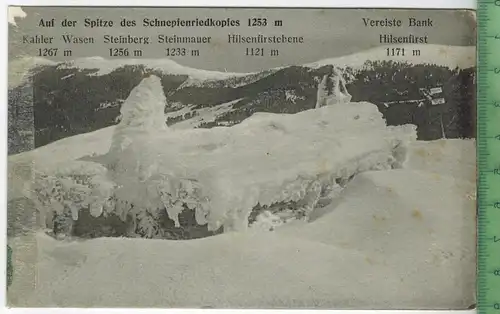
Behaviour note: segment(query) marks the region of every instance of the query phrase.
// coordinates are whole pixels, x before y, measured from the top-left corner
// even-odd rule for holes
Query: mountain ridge
[[[19,125],[20,118],[16,113],[26,111],[35,112],[25,120],[34,124],[35,148],[69,136],[90,132],[116,124],[121,104],[133,87],[150,74],[159,76],[167,102],[165,111],[168,126],[175,128],[178,123],[180,128],[189,127],[210,128],[216,126],[230,126],[241,122],[257,112],[284,113],[292,114],[315,107],[318,85],[323,77],[343,64],[332,64],[336,59],[327,59],[306,65],[293,65],[242,76],[203,80],[192,77],[188,74],[180,74],[179,68],[173,73],[166,73],[165,68],[155,70],[129,60],[127,65],[111,69],[107,66],[99,76],[99,69],[82,69],[68,63],[39,66],[31,74],[31,79],[9,90],[9,133],[12,138],[9,153],[22,152],[20,134],[29,123]],[[348,67],[341,69],[353,102],[366,101],[377,105],[391,126],[410,123],[419,126],[419,139],[429,140],[447,137],[474,137],[475,73],[474,66],[466,68],[453,68],[437,64],[410,64],[406,62],[367,59],[361,68],[355,69]],[[428,103],[421,90],[441,86],[445,103],[437,106]],[[462,59],[474,61],[470,47],[457,50]],[[361,63],[356,55],[350,59]],[[84,66],[91,66],[88,58]],[[104,62],[102,58],[92,58]]]
[[[453,46],[430,44],[424,45],[404,44],[402,45],[386,45],[354,53],[331,58],[327,58],[304,64],[281,66],[259,71],[242,73],[236,72],[227,72],[199,69],[183,65],[169,58],[147,59],[136,59],[132,58],[120,59],[108,59],[97,56],[80,58],[72,60],[58,62],[40,57],[27,57],[19,58],[9,62],[9,66],[16,63],[25,67],[19,70],[27,73],[33,67],[40,66],[55,66],[61,69],[77,69],[89,71],[89,75],[103,75],[108,74],[119,68],[127,66],[144,66],[148,69],[161,71],[165,74],[178,75],[187,75],[188,77],[183,87],[192,86],[199,86],[205,84],[216,86],[221,86],[220,81],[231,80],[239,81],[248,76],[260,78],[291,66],[301,66],[316,69],[324,66],[331,65],[343,67],[362,68],[368,60],[403,62],[414,64],[436,64],[452,68],[467,68],[475,65],[475,46]],[[388,56],[386,50],[395,47],[406,49],[407,56]],[[419,56],[411,56],[407,55],[415,49],[421,50]],[[228,84],[229,87],[237,87],[238,84]],[[32,61],[32,67],[25,65]]]

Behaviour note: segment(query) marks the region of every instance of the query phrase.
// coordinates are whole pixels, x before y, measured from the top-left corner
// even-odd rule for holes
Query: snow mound
[[[166,101],[160,79],[155,76],[151,76],[142,80],[140,84],[133,88],[125,102],[121,105],[120,116],[120,122],[115,129],[110,150],[110,154],[121,151],[125,149],[129,142],[131,142],[135,136],[156,136],[155,133],[165,131],[167,128],[164,112]]]
[[[357,175],[347,186],[333,203],[319,211],[315,211],[311,216],[311,223],[301,230],[300,237],[338,246],[354,248],[386,255],[390,252],[406,251],[410,253],[411,249],[424,249],[421,245],[427,246],[432,243],[443,243],[443,249],[458,252],[473,249],[470,245],[474,241],[475,201],[470,196],[475,190],[475,183],[433,173],[402,169],[379,172],[367,172]],[[453,221],[453,228],[442,228],[448,221]],[[413,241],[411,248],[405,247],[408,241]],[[442,239],[448,239],[449,243],[444,243]],[[363,228],[353,228],[353,226],[363,226]]]
[[[18,306],[83,307],[155,307],[174,308],[191,307],[236,308],[325,308],[347,309],[351,308],[390,309],[463,309],[474,303],[475,275],[474,240],[474,202],[459,196],[473,184],[463,182],[459,187],[450,177],[437,181],[430,173],[402,170],[359,174],[348,185],[343,198],[331,213],[320,217],[311,223],[288,230],[291,232],[260,233],[256,232],[232,233],[192,241],[174,241],[103,238],[80,242],[66,242],[56,241],[44,235],[37,235],[37,285],[29,294],[17,284],[23,282],[23,273],[15,273],[15,280],[9,291],[9,300]],[[13,244],[14,259],[32,249]]]
[[[421,45],[415,44],[405,44],[395,46],[391,45],[387,45],[348,55],[335,58],[325,59],[304,65],[305,67],[318,68],[328,65],[334,65],[342,67],[362,68],[367,60],[380,60],[398,62],[407,62],[411,64],[435,64],[448,67],[452,69],[458,67],[463,69],[468,68],[475,67],[476,63],[476,51],[475,46],[452,46],[432,44]],[[394,47],[406,49],[406,55],[396,57],[388,55],[386,50]],[[411,52],[415,49],[420,50],[420,54],[414,57]]]
[[[408,149],[408,158],[405,164],[405,167],[413,169],[423,170],[441,175],[453,177],[458,179],[472,182],[476,182],[476,143],[474,139],[442,139],[437,141],[425,142],[417,141],[410,145]]]
[[[209,306],[218,308],[265,307],[275,308],[318,307],[381,306],[386,298],[355,298],[364,294],[353,288],[352,271],[346,274],[345,265],[361,271],[358,277],[369,285],[370,277],[363,277],[367,270],[363,255],[317,243],[295,239],[289,239],[275,235],[243,234],[233,233],[205,239],[188,241],[173,241],[130,239],[98,239],[82,242],[66,243],[39,236],[37,240],[37,285],[30,294],[16,295],[21,290],[15,285],[23,279],[18,277],[9,290],[9,300],[18,306],[57,307],[155,307],[172,308]],[[14,252],[20,255],[23,248],[14,246]],[[382,297],[386,292],[376,289],[378,296]],[[16,272],[13,276],[23,276]],[[313,272],[308,265],[313,265]]]
[[[109,151],[112,137],[115,127],[113,126],[96,131],[66,138],[30,151],[8,156],[8,200],[10,201],[19,198],[26,197],[32,197],[29,186],[33,181],[35,173],[52,173],[55,169],[63,164],[67,164],[79,159],[97,155],[102,155]]]
[[[277,230],[282,236],[299,238],[322,243],[354,252],[366,254],[375,269],[381,264],[390,268],[391,272],[388,278],[399,278],[404,291],[414,291],[414,303],[442,309],[453,304],[464,308],[474,304],[475,278],[475,200],[469,197],[475,190],[475,183],[458,180],[452,177],[438,176],[429,172],[406,170],[392,170],[381,172],[367,172],[356,176],[347,186],[340,196],[328,207],[312,215],[312,222],[295,228]],[[377,284],[387,287],[384,280],[377,280]]]

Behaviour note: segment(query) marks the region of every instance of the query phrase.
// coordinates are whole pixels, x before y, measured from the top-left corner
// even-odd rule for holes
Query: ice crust
[[[48,174],[42,177],[63,189],[54,195],[41,191],[47,207],[70,208],[73,218],[77,218],[78,207],[93,206],[91,213],[97,216],[104,212],[115,212],[124,220],[133,206],[137,210],[147,210],[154,215],[165,208],[169,217],[178,225],[178,215],[185,206],[196,210],[197,223],[207,224],[212,231],[223,225],[225,230],[246,230],[249,213],[257,204],[270,205],[278,202],[303,201],[306,213],[311,212],[323,190],[348,181],[354,174],[370,170],[399,168],[405,159],[405,147],[416,139],[415,127],[411,125],[388,127],[375,105],[366,102],[334,104],[294,114],[257,113],[236,126],[207,129],[173,130],[166,127],[163,114],[165,99],[159,77],[151,76],[135,87],[121,109],[121,120],[114,131],[109,153],[78,164],[69,163],[69,171],[65,174]],[[99,177],[88,177],[83,186],[67,177],[82,175],[74,169],[77,164],[80,168],[99,169]]]

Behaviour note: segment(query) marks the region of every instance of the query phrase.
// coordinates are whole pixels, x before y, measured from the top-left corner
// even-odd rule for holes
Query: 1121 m
[[[264,49],[262,48],[246,48],[246,52],[245,50],[246,56],[264,56]]]

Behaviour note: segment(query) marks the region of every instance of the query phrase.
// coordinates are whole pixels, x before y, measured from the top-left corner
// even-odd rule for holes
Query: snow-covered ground
[[[21,7],[9,6],[8,9],[8,15],[7,13],[8,19],[8,23],[14,26],[17,26],[16,22],[16,18],[17,18],[21,19],[26,17],[27,16],[25,12],[23,11]]]
[[[115,127],[65,139],[23,154],[9,156],[9,200],[35,197],[30,186],[33,170],[60,179],[66,192],[62,201],[73,209],[76,201],[70,194],[74,188],[82,188],[83,206],[89,202],[94,215],[99,215],[103,212],[102,198],[108,192],[140,209],[151,209],[165,201],[163,191],[176,196],[177,183],[196,181],[205,198],[200,197],[192,185],[184,197],[197,209],[197,221],[216,228],[222,224],[226,233],[202,239],[177,241],[122,238],[102,238],[90,240],[58,241],[40,232],[29,233],[9,238],[14,254],[14,281],[8,292],[9,303],[16,306],[121,307],[264,307],[418,309],[463,309],[475,303],[475,144],[473,140],[415,141],[415,130],[412,126],[388,127],[375,106],[368,103],[341,103],[293,114],[257,114],[233,127],[176,130],[165,127],[163,112],[165,98],[158,78],[150,77],[133,90],[122,106],[120,123]],[[259,228],[246,229],[250,210],[257,204],[271,204],[288,200],[303,201],[309,209],[307,222],[298,220],[276,227],[272,233]],[[341,190],[321,206],[315,206],[323,188],[342,185]],[[84,173],[95,179],[90,186],[72,182],[70,175]],[[171,219],[175,221],[181,206],[163,203]],[[121,206],[106,203],[104,210],[127,212]],[[49,187],[46,195],[58,192]]]
[[[202,108],[196,109],[192,105],[183,107],[181,110],[174,111],[166,114],[166,118],[177,118],[186,115],[193,115],[193,117],[180,122],[178,122],[172,125],[171,128],[176,129],[190,129],[195,128],[199,126],[203,123],[215,122],[216,118],[234,110],[232,106],[236,103],[242,99],[238,99],[233,101],[225,103],[215,106],[210,106]]]
[[[312,222],[287,226],[274,232],[230,233],[198,240],[179,241],[109,238],[67,243],[37,233],[37,244],[29,248],[27,239],[11,239],[15,257],[25,262],[29,255],[37,262],[36,290],[17,287],[34,283],[33,271],[16,267],[14,284],[9,291],[9,301],[17,306],[168,307],[253,307],[402,308],[462,309],[474,303],[475,275],[475,217],[474,180],[458,179],[453,176],[436,173],[441,161],[429,155],[425,168],[420,165],[416,169],[394,170],[360,174],[348,184],[340,199],[322,210]],[[442,155],[452,159],[455,151],[459,149],[470,162],[474,160],[474,142],[465,140],[448,140],[416,144],[413,151],[423,150],[431,152],[440,146]],[[463,173],[461,166],[449,167],[453,174]],[[421,154],[417,153],[409,158],[421,159]]]

